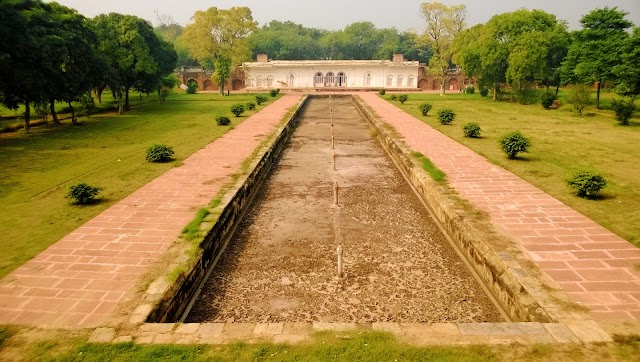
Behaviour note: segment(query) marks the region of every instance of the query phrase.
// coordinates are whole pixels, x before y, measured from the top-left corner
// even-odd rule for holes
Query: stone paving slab
[[[634,267],[640,264],[640,249],[505,169],[490,163],[486,159],[372,93],[363,93],[358,95],[387,123],[397,131],[411,148],[422,153],[447,174],[450,185],[478,208],[488,213],[496,226],[518,243],[527,256],[575,301],[590,308],[590,316],[597,320],[640,320],[640,272]]]
[[[561,323],[415,323],[281,323],[205,323],[183,324],[179,323],[157,324],[143,324],[135,330],[119,331],[115,328],[97,328],[88,339],[94,343],[117,343],[121,341],[134,341],[141,344],[162,344],[169,343],[192,344],[224,344],[239,341],[250,343],[263,341],[279,343],[295,343],[312,339],[314,333],[321,331],[343,337],[368,331],[383,331],[396,336],[399,340],[417,345],[433,345],[506,344],[516,342],[527,344],[552,343],[594,343],[611,341],[610,337],[592,321],[567,321],[566,325]]]
[[[121,302],[132,292],[147,268],[161,256],[178,237],[183,227],[194,218],[196,210],[208,203],[245,160],[282,119],[289,109],[300,101],[301,95],[285,95],[185,160],[182,166],[169,170],[66,236],[0,281],[0,323],[70,327],[91,327],[100,325],[113,316]]]

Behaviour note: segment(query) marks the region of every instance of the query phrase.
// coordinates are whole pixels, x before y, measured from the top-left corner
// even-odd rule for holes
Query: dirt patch
[[[369,135],[369,130],[349,98],[328,99],[311,100],[278,166],[213,273],[186,322],[413,322],[495,322],[503,319],[392,163]],[[344,282],[335,281],[337,244],[344,246],[347,278]],[[336,170],[333,169],[331,141],[330,102],[334,117]],[[340,185],[340,207],[334,207],[332,187],[334,180]]]

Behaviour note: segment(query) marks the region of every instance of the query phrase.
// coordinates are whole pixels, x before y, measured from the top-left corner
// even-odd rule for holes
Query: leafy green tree
[[[566,60],[563,64],[563,78],[566,83],[595,83],[597,88],[596,107],[600,109],[600,94],[602,83],[606,81],[611,81],[615,79],[614,69],[622,64],[623,53],[629,36],[627,31],[633,24],[624,17],[628,14],[615,8],[606,7],[602,9],[595,9],[581,18],[582,29],[573,33],[573,42],[569,48]]]
[[[640,28],[634,28],[631,36],[625,44],[620,64],[614,67],[613,71],[616,85],[615,90],[618,94],[629,97],[634,101],[640,94]]]
[[[257,25],[253,20],[250,9],[246,7],[233,7],[227,10],[212,7],[205,11],[196,11],[193,17],[194,22],[184,28],[183,39],[188,48],[190,54],[203,65],[210,65],[222,58],[228,58],[232,64],[238,64],[250,57],[249,49],[246,38],[250,33],[256,29]],[[219,82],[220,94],[224,94],[224,82]]]
[[[440,79],[441,84],[440,91],[441,96],[445,94],[445,85],[446,77],[452,65],[455,54],[458,49],[454,45],[455,37],[465,28],[466,6],[462,5],[447,6],[441,3],[435,2],[421,3],[421,15],[426,20],[427,25],[423,40],[433,50],[433,55],[430,59],[428,67],[429,71]]]
[[[250,34],[247,38],[248,45],[251,50],[253,58],[258,54],[268,54],[271,59],[280,60],[307,60],[320,59],[324,57],[324,50],[320,42],[321,37],[329,32],[323,30],[308,28],[290,21],[284,22],[273,20]]]

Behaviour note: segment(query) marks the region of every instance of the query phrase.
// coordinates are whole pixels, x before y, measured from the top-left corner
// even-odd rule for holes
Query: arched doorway
[[[423,89],[421,90],[426,90],[428,88],[429,84],[429,83],[426,78],[425,80],[424,78],[418,81],[418,88]]]
[[[370,87],[371,85],[371,73],[369,72],[368,71],[365,75],[365,80],[364,84],[366,87]]]
[[[399,75],[397,78],[397,85],[398,87],[402,87],[404,84],[404,79],[402,75]]]
[[[330,87],[334,86],[335,82],[335,76],[333,72],[327,72],[325,78],[325,85]]]
[[[448,83],[449,87],[449,90],[458,90],[460,89],[458,80],[455,78],[451,78]]]
[[[238,79],[234,79],[232,82],[232,90],[239,90],[243,88],[243,84],[242,80]]]
[[[264,81],[262,76],[257,76],[256,81],[256,87],[260,88],[263,87],[264,87]]]
[[[317,72],[314,77],[314,86],[316,87],[320,87],[324,86],[324,80],[323,73],[321,72]]]
[[[187,80],[186,85],[190,87],[196,87],[194,88],[199,89],[199,85],[196,79],[190,78],[192,79]]]
[[[347,78],[345,73],[343,72],[339,72],[337,78],[337,83],[338,87],[346,87],[347,85]]]
[[[294,87],[295,78],[293,74],[289,74],[288,79],[288,86],[292,88]]]
[[[432,83],[432,88],[430,89],[434,90],[438,90],[439,89],[439,85],[438,81],[434,79]]]
[[[203,83],[203,90],[208,90],[206,91],[214,90],[214,86],[213,82],[209,79],[205,79]]]
[[[411,75],[407,78],[407,87],[414,87],[414,77],[415,76]]]

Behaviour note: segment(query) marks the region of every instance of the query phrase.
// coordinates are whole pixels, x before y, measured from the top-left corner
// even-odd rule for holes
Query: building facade
[[[291,89],[318,89],[322,88],[337,89],[417,89],[420,64],[416,61],[404,61],[402,54],[395,54],[393,61],[383,60],[313,60],[291,61],[269,61],[266,55],[260,54],[256,62],[246,62],[241,65],[245,76],[245,88],[250,89],[268,89],[272,88]]]

